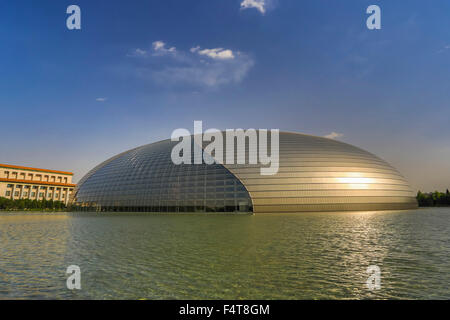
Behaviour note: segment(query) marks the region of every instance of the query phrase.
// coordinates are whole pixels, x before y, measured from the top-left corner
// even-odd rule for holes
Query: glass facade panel
[[[249,204],[246,211],[252,211],[250,196],[240,181],[223,166],[218,164],[209,165],[203,164],[190,164],[174,165],[171,158],[171,151],[176,142],[167,140],[138,148],[124,153],[109,160],[95,168],[82,179],[78,185],[73,208],[78,210],[95,211],[167,212],[234,212],[243,211],[239,204],[244,201]]]

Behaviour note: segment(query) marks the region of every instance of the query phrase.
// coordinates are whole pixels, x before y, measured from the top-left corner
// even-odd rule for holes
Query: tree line
[[[417,200],[420,207],[427,207],[450,206],[450,193],[448,189],[447,189],[445,193],[436,191],[434,192],[427,193],[423,193],[420,191],[418,191],[417,196]]]
[[[41,200],[19,199],[14,200],[2,197],[0,197],[0,210],[64,210],[67,208],[64,202],[60,201],[46,200]],[[423,193],[420,191],[418,191],[417,196],[418,205],[421,207],[429,207],[450,206],[450,193],[448,188],[445,193],[437,191],[428,193]]]
[[[14,200],[2,197],[0,197],[0,210],[65,210],[66,206],[63,201],[43,200],[17,199]]]

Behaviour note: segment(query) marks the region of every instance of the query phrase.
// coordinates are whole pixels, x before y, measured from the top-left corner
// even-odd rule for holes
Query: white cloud
[[[264,0],[243,0],[240,5],[241,7],[241,9],[245,9],[254,8],[256,9],[263,14],[265,14],[266,10],[266,1]]]
[[[100,97],[95,99],[97,100],[95,101],[100,102],[105,102],[107,99],[108,98]]]
[[[190,49],[191,54],[192,53],[194,53],[200,50],[200,46],[197,46]]]
[[[138,48],[138,49],[135,50],[135,53],[139,55],[145,55],[147,52],[144,50],[142,50]]]
[[[445,51],[450,49],[450,44],[446,45],[444,47],[437,51],[437,53],[441,53]]]
[[[149,53],[155,56],[161,56],[169,54],[176,54],[176,48],[174,47],[167,47],[166,43],[162,41],[154,41],[152,44],[152,48],[149,50],[147,50],[139,48],[133,50],[129,53],[126,55],[129,57],[147,57]]]
[[[170,53],[176,53],[176,48],[174,47],[167,48],[165,43],[162,41],[156,41],[152,43],[152,45],[154,52],[155,55],[162,55]]]
[[[153,41],[153,46],[154,50],[159,50],[164,48],[165,47],[165,43],[161,41],[155,41],[154,43]]]
[[[135,49],[128,54],[126,55],[129,57],[143,57],[147,55],[147,51],[145,50],[143,50],[139,48],[138,48],[136,49]]]
[[[153,79],[158,83],[164,85],[189,84],[195,86],[201,86],[213,88],[232,83],[240,83],[253,65],[252,60],[244,60],[232,65],[214,64],[210,65],[202,64],[196,64],[191,66],[181,67],[168,67],[163,70],[153,72]]]
[[[331,132],[330,134],[323,136],[326,138],[332,139],[336,139],[340,138],[344,136],[344,134],[335,132]]]
[[[197,52],[200,56],[201,55],[207,56],[213,59],[225,60],[230,59],[234,59],[235,57],[232,51],[233,50],[225,49],[221,48],[207,49],[200,50],[200,47],[196,46],[198,47],[192,48],[189,50],[193,53]]]
[[[235,84],[242,81],[254,64],[253,59],[249,56],[240,52],[234,52],[229,49],[220,48],[208,49],[203,49],[199,46],[193,47],[188,51],[177,50],[174,46],[169,48],[163,41],[157,41],[152,44],[152,55],[129,55],[127,56],[135,59],[131,60],[135,65],[135,71],[137,75],[144,78],[148,78],[157,83],[164,86],[183,85],[198,87],[214,88],[228,84]],[[145,56],[144,60],[137,58]]]

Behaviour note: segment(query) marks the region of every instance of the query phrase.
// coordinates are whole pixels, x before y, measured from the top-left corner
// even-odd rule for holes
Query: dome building
[[[417,204],[413,191],[400,173],[383,160],[368,152],[348,144],[330,139],[295,133],[279,132],[279,171],[273,175],[260,175],[261,165],[239,164],[185,164],[175,165],[171,158],[172,149],[178,142],[166,140],[139,147],[120,154],[100,164],[83,177],[77,186],[72,204],[75,209],[95,211],[142,212],[238,212],[271,213],[316,211],[383,210],[395,210],[416,208]]]

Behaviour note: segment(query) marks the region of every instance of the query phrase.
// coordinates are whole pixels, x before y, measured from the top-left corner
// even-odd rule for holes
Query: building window
[[[14,194],[15,197],[19,196],[19,192],[17,191],[15,191]]]
[[[25,197],[29,196],[28,195],[28,192],[24,192],[23,195]]]
[[[7,186],[8,188],[12,188],[14,186],[12,184],[8,184]]]
[[[43,193],[41,193],[43,192],[39,193],[39,197],[43,197]]]
[[[5,195],[7,196],[5,197],[9,197],[11,195],[11,191],[6,191]]]
[[[35,197],[35,194],[37,193],[33,192],[31,193],[31,197]]]
[[[55,197],[58,198],[59,196],[58,192],[57,194],[56,192]]]
[[[65,199],[65,194],[62,194],[62,198]]]

